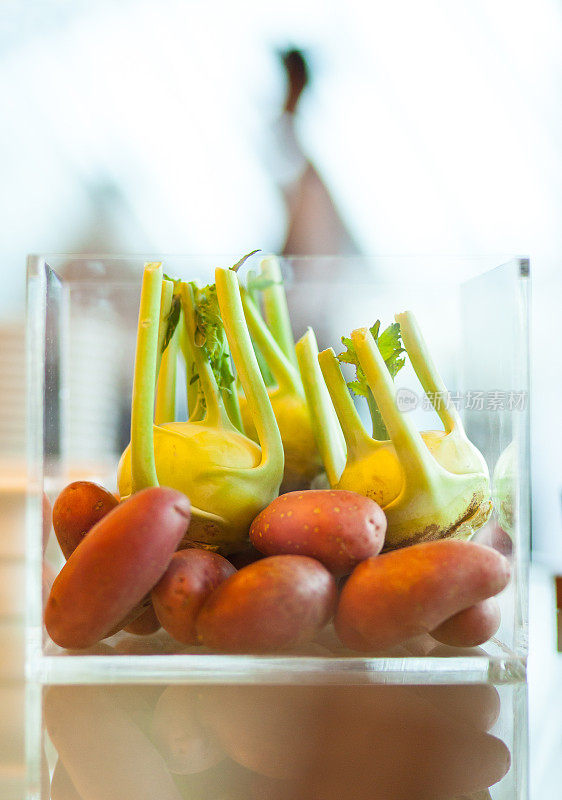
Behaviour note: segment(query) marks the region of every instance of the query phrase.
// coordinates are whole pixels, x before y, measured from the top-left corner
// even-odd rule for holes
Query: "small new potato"
[[[138,636],[147,636],[159,631],[161,624],[157,617],[152,604],[149,604],[143,612],[135,619],[124,626],[124,630]]]
[[[501,620],[500,606],[494,598],[488,598],[452,616],[431,632],[431,636],[441,643],[454,647],[475,647],[488,641],[498,630]]]
[[[131,611],[140,604],[165,571],[188,526],[190,517],[190,504],[188,498],[180,492],[163,487],[152,487],[139,492],[120,504],[96,524],[72,554],[53,583],[44,616],[47,631],[55,643],[65,648],[77,649],[90,647],[105,636],[117,625],[129,624],[132,620],[127,618]],[[146,606],[140,605],[138,616]]]
[[[52,514],[53,526],[56,536],[64,556],[67,560],[93,526],[119,504],[116,497],[100,485],[87,481],[75,481],[64,488],[55,501]]]
[[[227,578],[236,572],[235,567],[226,559],[218,554],[200,549],[187,549],[175,553],[165,573],[152,591],[152,602],[158,619],[167,632],[176,640],[185,644],[195,644],[197,640],[195,629],[196,618],[203,604],[212,591]]]
[[[410,638],[424,633],[436,632],[439,637],[439,628],[446,620],[502,591],[509,581],[510,569],[507,559],[491,548],[463,541],[450,539],[418,544],[368,559],[357,566],[342,590],[335,618],[336,632],[345,646],[358,651],[381,651],[400,644]]]
[[[286,554],[303,555],[315,558],[334,574],[340,576],[350,573],[358,563],[379,553],[383,546],[386,529],[386,518],[379,505],[369,498],[347,490],[310,490],[293,492],[281,495],[257,516],[250,529],[250,539],[255,548],[268,556]]]
[[[261,653],[278,651],[309,642],[327,624],[334,612],[337,594],[335,579],[320,562],[306,556],[294,555],[281,555],[265,558],[243,568],[222,583],[209,597],[197,617],[196,628],[198,639],[203,645],[215,650],[231,653]]]

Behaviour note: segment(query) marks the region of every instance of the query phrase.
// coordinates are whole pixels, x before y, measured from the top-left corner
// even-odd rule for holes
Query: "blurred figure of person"
[[[286,93],[282,113],[275,124],[276,155],[275,178],[282,192],[287,211],[287,229],[282,251],[283,255],[353,255],[359,252],[357,245],[342,219],[326,186],[312,162],[301,146],[296,129],[296,121],[300,99],[310,80],[310,72],[304,53],[297,49],[289,49],[279,54],[286,72]]]

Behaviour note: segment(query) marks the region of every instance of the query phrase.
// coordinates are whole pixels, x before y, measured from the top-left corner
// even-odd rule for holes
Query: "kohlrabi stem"
[[[180,325],[178,324],[162,356],[157,382],[154,422],[157,425],[175,420],[176,381],[177,369],[177,361],[180,333]]]
[[[170,313],[172,302],[174,285],[173,282],[165,279],[162,283],[160,311],[159,318],[158,340],[157,351],[156,374],[158,378],[163,352],[162,351],[166,332],[168,324],[168,317]]]
[[[253,282],[257,279],[257,271],[251,268],[247,273],[247,290],[256,308],[261,316],[260,303],[260,290],[252,287]],[[266,386],[270,386],[274,384],[274,380],[272,375],[262,353],[255,344],[255,352],[259,367]]]
[[[259,289],[255,288],[253,284],[257,277],[257,271],[254,269],[248,269],[247,274],[246,285],[247,291],[255,304],[259,309],[260,301],[260,293]]]
[[[262,456],[259,468],[270,470],[272,474],[283,475],[284,455],[282,441],[267,391],[260,372],[246,323],[240,293],[240,289],[236,273],[232,270],[217,268],[215,274],[217,295],[222,319],[236,370],[242,384],[249,410],[257,432],[262,452]]]
[[[366,397],[369,412],[372,424],[372,438],[378,441],[384,441],[388,439],[388,435],[384,428],[375,400],[371,392],[369,391]]]
[[[229,389],[224,388],[221,392],[222,400],[227,414],[234,427],[240,432],[244,431],[239,402],[238,393],[236,389],[236,384],[234,381]]]
[[[242,304],[247,324],[253,339],[264,356],[276,382],[280,388],[292,393],[302,394],[298,370],[287,358],[269,330],[262,317],[246,290],[241,288]]]
[[[395,319],[400,325],[402,340],[415,372],[426,394],[444,426],[445,432],[449,433],[456,427],[461,425],[460,417],[454,405],[449,406],[447,389],[429,352],[414,314],[410,310],[396,315]]]
[[[198,387],[198,392],[195,403],[192,410],[190,411],[188,419],[189,422],[196,422],[204,420],[206,412],[204,396],[202,390]]]
[[[298,366],[295,351],[295,345],[281,272],[278,260],[275,256],[268,256],[261,260],[261,274],[267,281],[272,281],[271,285],[265,287],[263,292],[264,302],[264,309],[267,325],[277,343],[286,357],[295,368]]]
[[[182,282],[181,287],[181,300],[186,326],[186,333],[189,339],[193,355],[196,370],[204,397],[206,410],[205,423],[211,427],[223,427],[228,420],[213,371],[207,357],[205,355],[202,347],[197,346],[195,342],[195,313],[196,309],[192,285]]]
[[[305,333],[295,346],[295,350],[304,390],[308,405],[315,441],[324,466],[329,483],[333,487],[338,483],[346,463],[345,443],[337,417],[318,362],[318,348],[314,331],[309,327]]]
[[[352,332],[351,337],[361,366],[363,370],[395,449],[404,472],[407,486],[429,487],[433,485],[433,479],[437,472],[437,465],[410,417],[401,413],[396,404],[394,384],[376,343],[368,328],[362,328]]]
[[[199,380],[190,381],[195,373],[194,366],[193,346],[190,340],[182,308],[178,325],[181,329],[180,334],[180,345],[184,360],[186,375],[186,389],[187,415],[190,419],[198,404],[200,394],[199,387]]]
[[[366,449],[372,447],[373,441],[366,432],[362,422],[353,402],[333,349],[329,348],[319,353],[318,358],[319,364],[342,430],[347,448],[347,457],[348,461],[364,453]]]
[[[145,488],[158,485],[155,463],[153,430],[155,385],[157,370],[157,355],[162,286],[162,263],[152,262],[145,265],[142,284],[138,323],[131,414],[131,476],[133,493]]]

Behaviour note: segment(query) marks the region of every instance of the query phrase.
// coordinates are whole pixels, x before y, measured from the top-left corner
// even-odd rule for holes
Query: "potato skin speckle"
[[[257,516],[250,529],[250,540],[257,549],[267,556],[297,553],[315,558],[336,576],[349,574],[360,561],[378,554],[382,548],[386,531],[386,518],[379,506],[371,499],[346,490],[310,490],[306,492],[294,492],[281,495]]]
[[[197,616],[208,596],[227,578],[237,571],[229,561],[218,554],[198,549],[185,549],[175,553],[164,575],[152,590],[152,600],[157,617],[164,628],[177,641],[187,644],[196,644],[195,626]]]
[[[116,497],[100,485],[87,481],[75,481],[64,488],[54,503],[52,517],[54,530],[64,556],[67,560],[73,552],[94,525],[119,504]]]

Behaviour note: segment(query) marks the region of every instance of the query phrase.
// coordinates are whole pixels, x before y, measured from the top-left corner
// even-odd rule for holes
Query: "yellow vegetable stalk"
[[[389,521],[385,545],[387,549],[450,536],[467,538],[485,523],[491,511],[489,475],[484,458],[467,437],[456,409],[448,407],[446,389],[429,353],[412,312],[396,316],[405,348],[416,373],[442,421],[445,430],[418,432],[409,416],[401,413],[397,407],[392,376],[372,333],[379,327],[357,329],[345,342],[348,348],[345,360],[358,366],[360,379],[354,382],[363,395],[367,386],[371,395],[369,405],[375,426],[390,438],[379,439],[368,435],[352,400],[334,351],[330,349],[317,354],[322,376],[316,371],[305,387],[310,406],[317,410],[316,428],[323,430],[323,437],[318,438],[320,450],[332,488],[348,489],[372,498],[382,506]],[[321,381],[323,375],[345,439],[346,459],[342,468],[341,450],[333,423],[324,406],[316,401],[313,386]],[[313,343],[301,340],[296,349],[311,349]],[[402,350],[395,345],[390,357],[395,359]]]
[[[132,436],[131,443],[122,456],[118,471],[118,483],[121,496],[125,497],[145,486],[161,484],[183,491],[192,502],[192,518],[185,544],[200,546],[227,554],[247,546],[249,526],[256,515],[277,496],[283,472],[283,450],[279,432],[266,389],[260,374],[244,318],[237,277],[232,270],[217,269],[215,274],[216,286],[206,287],[206,305],[197,307],[192,286],[183,282],[180,287],[181,306],[185,329],[200,388],[200,418],[183,421],[167,421],[153,425],[154,387],[157,357],[158,325],[162,280],[162,273],[148,264],[143,282],[134,383]],[[238,375],[242,383],[259,441],[259,445],[240,432],[230,418],[223,397],[227,386],[219,384],[211,363],[207,339],[221,342],[223,326]],[[224,371],[231,354],[220,351]]]
[[[265,322],[252,296],[251,288],[242,291],[242,300],[247,323],[256,351],[260,353],[275,383],[267,388],[282,439],[285,456],[285,466],[281,492],[310,488],[311,481],[322,471],[322,463],[317,449],[312,426],[312,422],[298,368],[294,343],[280,269],[277,260],[270,256],[262,261],[260,276],[253,282],[263,287]],[[246,401],[242,398],[240,403],[244,428],[249,436],[255,437],[255,428],[248,413]]]
[[[397,547],[414,543],[453,536],[467,538],[483,525],[491,512],[490,489],[488,471],[475,461],[472,446],[462,447],[464,432],[459,419],[450,418],[451,429],[444,432],[459,442],[459,458],[454,471],[441,465],[430,451],[408,415],[400,413],[395,401],[394,385],[369,329],[363,328],[352,332],[352,339],[361,365],[395,449],[403,474],[403,483],[399,495],[384,508],[388,523],[386,546]],[[420,351],[420,360],[413,367],[426,381],[436,381],[437,373]],[[408,343],[405,338],[406,349],[409,354]],[[461,471],[468,465],[468,471]]]

